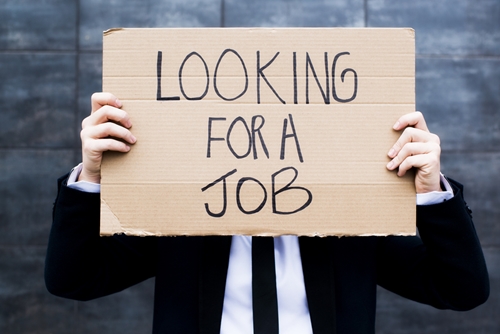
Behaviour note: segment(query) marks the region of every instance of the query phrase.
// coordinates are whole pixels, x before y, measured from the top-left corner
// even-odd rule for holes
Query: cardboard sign
[[[106,152],[102,166],[101,235],[124,233],[132,235],[321,235],[415,235],[415,189],[412,175],[401,178],[386,169],[387,153],[399,136],[391,127],[400,116],[415,110],[415,38],[413,29],[279,29],[216,29],[114,29],[104,33],[103,58],[103,90],[113,93],[121,100],[133,123],[132,131],[138,140],[129,153]]]

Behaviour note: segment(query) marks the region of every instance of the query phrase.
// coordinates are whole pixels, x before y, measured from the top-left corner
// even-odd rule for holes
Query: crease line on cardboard
[[[344,109],[351,107],[368,106],[413,106],[416,104],[413,102],[401,102],[397,103],[395,102],[391,103],[383,102],[369,102],[362,103],[352,102],[348,105],[340,103],[325,104],[322,102],[311,102],[306,106],[318,106],[337,107],[337,108],[341,107]],[[231,104],[241,106],[243,105],[247,106],[251,106],[255,108],[259,108],[259,106],[266,106],[285,105],[278,101],[274,103],[264,103],[256,104],[252,102],[233,102]],[[188,101],[175,101],[175,104],[186,104],[186,103],[194,105],[197,103],[209,103],[226,106],[230,104],[226,103],[222,103],[217,99],[210,99],[206,98],[203,102],[199,101],[194,102]],[[153,101],[149,98],[139,99],[135,98],[135,99],[120,98],[121,103],[132,102],[137,102],[144,103],[142,102],[173,104],[171,101]],[[285,106],[299,109],[304,107],[305,103],[298,104],[288,103]]]
[[[399,186],[402,182],[399,178],[395,181],[379,182],[369,182],[365,181],[355,182],[326,182],[322,183],[314,182],[302,182],[301,184],[307,185],[324,186],[329,186],[333,185],[346,186],[356,185],[363,186],[371,186],[390,185],[394,185]],[[106,186],[128,186],[135,185],[133,186],[142,185],[154,186],[161,185],[194,185],[198,184],[202,187],[207,184],[203,182],[173,182],[151,181],[125,182],[121,182],[117,181],[115,182],[106,182]],[[233,185],[238,184],[238,181],[227,180],[226,183]],[[281,183],[276,183],[276,185],[283,185],[287,183],[285,182]],[[264,182],[264,184],[271,184],[271,182]]]
[[[389,74],[385,75],[368,75],[360,77],[363,79],[386,79],[390,80],[399,79],[408,79],[413,80],[413,77],[410,75],[400,75]],[[124,75],[108,75],[107,78],[112,79],[117,78],[119,79],[128,78],[132,79],[143,78],[155,80],[159,77],[155,76],[146,74],[142,75],[138,74],[130,75]],[[290,75],[273,75],[272,78],[287,79],[305,79],[309,77],[303,75],[299,75],[295,77]],[[238,75],[229,75],[223,76],[219,75],[216,79],[237,79],[241,81],[242,77]],[[207,76],[199,75],[184,75],[180,78],[197,79],[201,79],[206,80]],[[248,81],[256,81],[259,77],[256,75],[247,75]],[[169,78],[174,80],[179,78],[179,76],[169,76],[165,75],[161,78]],[[325,76],[318,76],[318,79],[325,79]],[[123,53],[123,50],[117,50],[116,53]],[[136,52],[139,54],[143,54],[145,52]],[[312,74],[310,77],[315,78]],[[337,79],[338,75],[334,78]],[[120,67],[115,67],[118,69]]]
[[[104,199],[103,200],[101,196],[101,235],[112,235],[114,234],[125,233],[125,231],[122,227],[120,222],[117,216],[113,213],[111,209]]]
[[[156,234],[148,231],[137,229],[126,229],[122,226],[118,217],[114,214],[109,206],[105,200],[101,199],[101,235],[109,236],[117,234],[133,235],[142,237],[147,236],[155,236]]]

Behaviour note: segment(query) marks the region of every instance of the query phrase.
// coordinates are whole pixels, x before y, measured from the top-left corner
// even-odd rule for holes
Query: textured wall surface
[[[90,94],[101,89],[101,51],[102,31],[111,27],[204,27],[233,26],[414,27],[417,35],[417,108],[424,112],[430,129],[442,138],[442,171],[465,184],[467,201],[472,208],[477,230],[482,242],[490,271],[491,295],[487,303],[470,312],[462,313],[440,310],[410,302],[380,288],[377,316],[377,333],[500,333],[500,124],[500,1],[496,0],[247,0],[109,0],[1,0],[0,8],[0,333],[151,333],[154,280],[150,280],[118,294],[88,302],[78,302],[57,298],[46,292],[43,279],[44,256],[51,220],[52,203],[56,192],[56,179],[80,161],[79,131],[81,121],[90,111]]]

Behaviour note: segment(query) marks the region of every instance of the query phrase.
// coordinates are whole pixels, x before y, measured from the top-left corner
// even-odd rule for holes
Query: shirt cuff
[[[73,168],[67,181],[67,186],[70,188],[85,192],[92,193],[100,193],[100,184],[86,181],[77,181],[78,178],[82,170],[82,163],[79,164],[79,165]]]
[[[441,173],[440,177],[441,183],[445,186],[445,191],[435,191],[427,193],[417,194],[416,201],[416,205],[431,205],[441,203],[451,199],[454,197],[454,194],[451,186],[444,176]]]

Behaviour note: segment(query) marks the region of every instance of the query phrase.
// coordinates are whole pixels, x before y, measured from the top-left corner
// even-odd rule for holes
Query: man
[[[401,176],[415,167],[415,185],[417,193],[417,224],[420,237],[334,237],[320,238],[285,236],[274,238],[279,326],[280,333],[374,333],[377,284],[410,299],[440,308],[468,310],[486,301],[489,294],[488,273],[468,208],[463,199],[461,185],[440,175],[440,152],[439,137],[429,132],[421,112],[415,112],[401,117],[394,126],[395,131],[405,130],[388,153],[391,160],[386,167]],[[120,235],[107,238],[99,238],[99,188],[102,151],[128,152],[136,140],[131,131],[132,123],[116,97],[108,93],[97,93],[92,96],[92,114],[83,121],[81,131],[83,162],[70,175],[59,180],[59,191],[54,208],[54,219],[47,253],[45,279],[50,292],[59,296],[81,300],[93,299],[119,291],[150,277],[156,276],[154,323],[154,333],[253,333],[270,332],[254,328],[255,313],[252,309],[252,238],[243,236],[225,237],[133,237]]]

